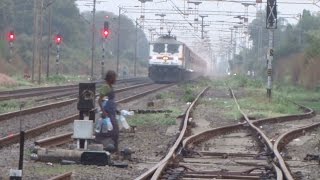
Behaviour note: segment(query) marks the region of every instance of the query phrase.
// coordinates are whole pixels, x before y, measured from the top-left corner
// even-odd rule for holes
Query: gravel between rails
[[[65,106],[53,109],[42,111],[36,114],[24,115],[25,116],[11,118],[4,121],[0,122],[1,125],[0,130],[0,137],[4,137],[8,135],[20,132],[20,120],[21,122],[21,129],[23,130],[27,130],[29,129],[55,120],[64,118],[68,116],[73,115],[78,113],[77,108],[77,103],[72,103],[72,104]]]
[[[125,169],[118,168],[107,166],[103,167],[75,165],[67,166],[63,166],[59,164],[53,164],[52,166],[45,163],[31,161],[29,156],[35,140],[72,131],[72,124],[54,129],[35,138],[27,140],[25,144],[24,171],[24,179],[45,179],[69,170],[73,170],[75,175],[75,179],[131,179],[135,176],[139,175],[148,168],[149,168],[152,163],[159,161],[161,157],[166,153],[167,145],[175,136],[173,134],[167,133],[168,126],[164,125],[146,125],[137,127],[135,134],[120,134],[120,149],[127,147],[132,148],[135,152],[133,155],[133,161],[129,162],[129,168]],[[183,95],[181,88],[175,87],[162,90],[157,93],[151,94],[133,102],[122,104],[120,104],[120,108],[125,109],[137,109],[135,108],[143,109],[147,106],[147,102],[154,100],[156,107],[154,108],[161,108],[166,109],[172,105],[181,107],[183,110],[186,106],[186,103],[180,102],[173,99],[167,100],[157,100],[156,95],[159,93],[164,93],[175,92],[177,99]],[[0,177],[7,177],[10,168],[17,168],[19,147],[18,143],[13,145],[0,149]],[[76,108],[76,103],[73,106],[69,107],[69,111],[74,111],[70,114],[77,112]],[[54,115],[63,114],[58,111],[52,110]],[[31,118],[38,118],[39,114]],[[63,108],[68,111],[64,106]]]
[[[177,121],[177,124],[172,126],[166,125],[138,125],[135,134],[125,133],[120,134],[120,139],[119,148],[129,147],[135,152],[132,156],[134,161],[126,161],[130,167],[123,169],[109,166],[101,167],[95,166],[69,165],[65,166],[58,164],[49,165],[45,163],[31,161],[29,156],[30,150],[33,146],[33,142],[38,139],[72,131],[72,124],[55,129],[40,136],[26,141],[25,150],[24,179],[48,179],[48,178],[66,171],[74,171],[74,179],[108,179],[112,180],[117,179],[134,179],[160,160],[166,153],[168,147],[174,140],[178,131],[180,121]],[[138,100],[118,105],[120,109],[168,109],[172,107],[179,108],[183,112],[188,106],[183,100],[185,90],[179,86],[175,86],[162,90],[156,93],[148,95]],[[18,166],[18,144],[13,145],[0,149],[0,179],[7,177],[9,169]],[[216,110],[209,106],[198,105],[194,114],[194,119],[202,118],[210,120],[210,126],[216,127],[222,125],[224,121],[229,121],[229,123],[236,123],[235,119],[227,119],[223,117],[224,110],[218,109]],[[204,98],[211,98],[214,102],[214,98],[230,98],[226,89],[213,88],[208,91]],[[161,99],[157,98],[159,93],[166,94],[173,94],[173,97]],[[147,107],[150,101],[154,102],[154,107]],[[74,107],[68,108],[74,110],[71,114],[77,112],[75,104]],[[52,114],[60,114],[56,112]],[[201,87],[196,90],[201,90]],[[203,113],[207,112],[211,114]]]

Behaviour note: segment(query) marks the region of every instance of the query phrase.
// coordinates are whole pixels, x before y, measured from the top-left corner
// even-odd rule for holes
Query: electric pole
[[[200,16],[202,20],[201,25],[201,39],[204,39],[204,35],[203,37],[204,31],[204,18],[209,16],[207,15],[198,15]]]
[[[274,31],[277,27],[277,5],[276,0],[267,0],[267,15],[266,28],[269,29],[269,51],[267,57],[268,57],[267,64],[267,97],[269,98],[269,102],[271,100],[272,78],[272,64],[274,53],[273,45]]]
[[[56,47],[57,47],[56,62],[56,75],[59,75],[59,70],[60,54],[60,44],[62,43],[62,39],[63,39],[61,35],[58,33],[55,38]]]
[[[48,14],[48,40],[47,55],[46,74],[47,80],[49,77],[49,68],[50,60],[49,62],[50,56],[50,50],[52,46],[52,40],[51,38],[52,34],[51,25],[52,21],[51,14],[52,9],[53,8],[49,7]]]
[[[95,44],[95,18],[96,4],[96,0],[93,0],[93,12],[91,13],[93,13],[92,17],[93,15],[92,24],[92,48],[91,63],[91,75],[90,80],[93,81],[93,72],[94,60]]]
[[[121,33],[120,25],[121,21],[120,20],[121,11],[121,7],[119,7],[118,16],[118,25],[117,40],[117,59],[116,72],[118,76],[119,74],[119,64],[120,48],[120,31]]]
[[[41,0],[40,4],[39,13],[39,24],[40,28],[38,43],[39,41],[38,45],[39,45],[40,42],[40,46],[38,46],[38,52],[39,53],[38,58],[38,84],[42,83],[41,82],[42,65],[42,55],[43,55],[41,50],[42,44],[42,39],[43,23],[43,0]]]
[[[109,23],[110,22],[106,21],[104,23],[103,33],[102,42],[102,52],[101,67],[101,79],[105,78],[104,77],[104,73],[105,57],[105,46],[106,40],[109,34]]]
[[[136,22],[135,36],[135,40],[134,55],[135,59],[134,60],[134,77],[136,77],[136,68],[137,54],[138,39],[137,35],[138,37],[138,21],[137,18],[135,22]]]
[[[37,42],[38,32],[38,4],[39,0],[34,0],[34,20],[33,18],[34,22],[33,27],[34,25],[33,29],[34,33],[33,31],[33,50],[32,67],[32,78],[31,76],[32,82],[34,82],[34,77],[35,67],[34,69],[35,64],[35,60],[37,57],[37,52],[38,46]]]

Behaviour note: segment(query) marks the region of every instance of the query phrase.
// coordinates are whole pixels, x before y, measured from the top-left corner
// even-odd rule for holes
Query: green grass
[[[24,109],[29,105],[33,103],[33,101],[31,100],[27,102],[20,102],[17,100],[8,100],[4,101],[1,101],[0,104],[0,113],[4,113],[8,112],[17,111],[20,109],[20,105],[23,104],[22,107],[22,109]]]
[[[18,101],[14,100],[9,100],[5,101],[1,101],[0,104],[0,113],[11,112],[9,111],[14,111],[18,110],[20,105],[19,105]]]
[[[317,90],[307,90],[300,87],[288,87],[286,88],[282,87],[280,88],[275,90],[275,94],[280,96],[284,96],[293,101],[302,105],[304,105],[313,109],[318,112],[320,112],[320,92]]]
[[[242,117],[241,113],[238,110],[233,100],[234,99],[228,98],[230,99],[222,98],[218,98],[210,99],[206,98],[200,100],[200,104],[202,104],[207,107],[211,107],[219,110],[223,115],[224,113],[225,118],[229,119],[238,120]]]
[[[54,176],[71,171],[75,169],[77,167],[73,165],[64,165],[66,166],[58,165],[54,165],[52,166],[46,165],[43,166],[34,168],[34,172],[37,172],[37,175],[44,176]]]
[[[263,84],[262,81],[255,79],[249,78],[245,76],[239,75],[235,76],[230,76],[226,81],[228,85],[232,88],[244,87],[245,88],[263,88]]]
[[[258,118],[265,117],[271,117],[283,115],[294,114],[303,112],[299,108],[288,100],[307,106],[319,112],[320,112],[320,103],[318,103],[320,100],[320,92],[318,89],[310,90],[304,88],[300,86],[296,86],[285,83],[275,83],[272,92],[272,99],[271,103],[266,97],[266,91],[265,86],[261,82],[256,80],[250,79],[244,76],[235,77],[231,77],[227,80],[228,84],[234,88],[239,87],[243,87],[250,93],[248,98],[243,98],[239,100],[241,108],[245,110],[249,114]]]
[[[174,108],[168,108],[173,111],[170,113],[160,113],[142,114],[135,114],[134,116],[130,117],[128,117],[128,123],[131,125],[137,126],[142,125],[175,125],[176,123],[176,117],[182,114],[182,112]]]
[[[200,91],[200,84],[196,83],[198,84],[184,84],[180,85],[179,84],[180,88],[184,90],[183,93],[184,93],[182,98],[184,101],[185,102],[191,102],[195,100],[197,93],[201,92]]]
[[[250,116],[252,116],[258,119],[258,118],[273,117],[277,116],[295,114],[301,112],[299,108],[295,105],[289,101],[280,96],[274,95],[271,102],[269,102],[269,100],[265,95],[265,94],[254,92],[255,93],[250,93],[249,97],[239,99],[238,101],[242,110],[248,114]]]
[[[74,84],[78,82],[85,81],[87,81],[87,77],[85,76],[65,75],[51,75],[47,80],[44,76],[41,80],[41,84],[39,86],[37,76],[34,83],[31,82],[31,80],[27,80],[20,76],[15,76],[11,77],[18,83],[15,85],[5,85],[0,87],[0,91],[4,91],[8,90],[19,89],[35,87],[48,86],[62,85],[65,84]]]
[[[157,93],[155,97],[157,99],[166,99],[171,98],[169,99],[175,98],[175,93],[173,92],[159,92],[161,93]]]

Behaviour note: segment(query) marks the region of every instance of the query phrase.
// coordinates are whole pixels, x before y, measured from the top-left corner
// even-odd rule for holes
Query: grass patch
[[[239,100],[240,105],[242,109],[246,109],[247,113],[258,118],[271,117],[290,114],[301,113],[302,111],[298,109],[298,107],[286,99],[288,99],[295,102],[309,107],[313,109],[318,112],[320,112],[320,103],[318,103],[320,100],[320,91],[316,88],[312,90],[305,89],[304,87],[292,85],[285,83],[280,84],[275,82],[272,91],[272,100],[271,104],[266,97],[266,91],[265,86],[261,81],[252,79],[245,76],[232,76],[227,79],[227,84],[233,88],[243,87],[250,92],[249,98],[244,98]]]
[[[135,114],[134,116],[130,117],[128,117],[128,123],[131,125],[137,126],[144,125],[175,125],[176,123],[176,117],[182,114],[182,112],[178,110],[173,108],[168,108],[173,111],[170,113],[161,113],[143,114]]]
[[[78,82],[80,81],[87,80],[86,77],[79,76],[67,75],[54,75],[52,76],[51,76],[45,80],[46,83],[51,84],[59,85],[62,84]]]
[[[223,113],[225,118],[229,119],[238,120],[242,117],[241,113],[238,111],[233,99],[217,98],[213,98],[215,99],[201,99],[200,104],[202,104],[207,107],[209,106],[215,109],[218,109],[219,111],[219,112]]]
[[[185,102],[193,102],[194,101],[196,97],[195,98],[195,94],[193,90],[194,89],[192,89],[189,87],[187,87],[184,92],[183,98]]]
[[[0,113],[2,113],[14,111],[18,110],[20,105],[18,101],[14,100],[9,100],[5,101],[1,101],[0,104]]]
[[[249,88],[263,88],[263,84],[262,81],[255,79],[249,78],[245,76],[241,75],[236,75],[238,76],[230,76],[226,81],[228,85],[232,88],[242,87]]]
[[[40,167],[36,167],[35,166],[34,171],[37,172],[37,175],[44,176],[54,176],[71,171],[75,169],[76,167],[72,165],[64,166],[60,165],[56,165],[49,167],[51,166],[45,165]]]
[[[320,93],[316,91],[309,90],[305,90],[303,91],[299,89],[295,90],[290,89],[292,90],[288,91],[286,90],[276,91],[276,94],[280,96],[284,96],[293,101],[302,105],[304,105],[313,109],[318,112],[320,112],[320,102],[319,104],[320,98]]]
[[[49,86],[59,85],[68,84],[75,84],[75,83],[88,80],[86,76],[65,75],[52,75],[47,79],[43,79],[42,78],[40,86],[37,82],[38,82],[37,76],[35,79],[34,83],[31,82],[31,80],[24,79],[23,77],[19,76],[15,76],[11,77],[16,81],[16,84],[14,85],[10,85],[2,86],[0,87],[0,91],[12,90],[19,89],[36,87]]]
[[[17,100],[13,100],[15,99],[12,100],[0,101],[0,113],[5,113],[9,112],[16,111],[20,110],[20,106],[22,105],[22,109],[24,109],[29,106],[29,105],[33,103],[33,101],[31,100],[27,102],[21,102]]]
[[[252,92],[252,90],[249,90],[250,93],[248,97],[238,99],[241,109],[245,111],[248,115],[257,118],[275,117],[278,116],[287,115],[300,113],[302,112],[299,108],[299,107],[295,105],[281,96],[274,94],[271,102],[269,102],[269,99],[260,91],[256,91]]]
[[[160,99],[171,99],[175,98],[175,96],[174,92],[161,92],[156,94],[155,98],[159,100]]]

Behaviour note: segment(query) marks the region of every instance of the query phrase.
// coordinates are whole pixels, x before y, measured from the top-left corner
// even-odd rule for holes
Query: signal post
[[[59,69],[60,53],[60,45],[62,41],[62,36],[58,33],[55,37],[55,41],[57,48],[56,63],[56,75],[59,75]]]
[[[12,60],[13,52],[14,42],[16,39],[16,38],[15,34],[13,30],[11,30],[8,34],[9,50],[10,48],[9,54],[10,52],[9,62],[13,61]]]
[[[273,45],[274,33],[274,29],[278,28],[277,27],[277,4],[276,0],[267,0],[267,9],[266,24],[266,28],[269,29],[269,49],[267,53],[267,97],[269,98],[269,102],[271,100],[272,78],[272,64],[274,53]]]
[[[105,70],[104,71],[105,67],[104,69],[105,61],[105,46],[106,40],[109,35],[110,31],[109,30],[109,23],[110,22],[106,21],[105,20],[102,32],[102,52],[101,67],[101,79],[105,78],[104,77],[104,72]]]

